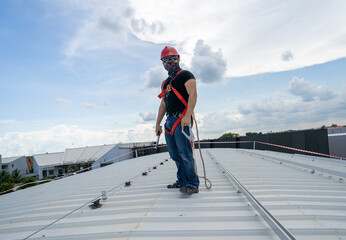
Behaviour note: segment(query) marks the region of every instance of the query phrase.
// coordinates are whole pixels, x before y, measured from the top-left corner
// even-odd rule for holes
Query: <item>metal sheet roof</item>
[[[246,239],[280,239],[238,189],[235,183],[219,165],[226,167],[279,222],[297,239],[346,239],[346,186],[343,180],[329,174],[311,173],[310,169],[284,162],[286,156],[270,152],[228,149],[204,149],[203,154],[209,179],[213,182],[213,189],[207,190],[201,181],[200,193],[185,198],[177,189],[167,189],[166,185],[175,181],[176,166],[172,160],[165,161],[168,157],[167,153],[156,154],[116,163],[108,166],[41,185],[0,196],[0,239],[76,239]],[[89,206],[92,201],[100,197],[103,190],[107,191],[107,199],[101,202],[102,206],[93,210]],[[125,187],[126,181],[131,181],[131,186]],[[202,172],[200,161],[198,159],[199,172]],[[142,176],[143,171],[148,171],[148,176]],[[341,166],[338,172],[346,172]]]
[[[64,154],[64,152],[58,152],[60,153],[55,153],[41,154],[33,155],[36,161],[39,166],[59,165],[61,164],[61,161]]]
[[[12,162],[24,156],[17,156],[15,157],[10,157],[2,158],[2,164],[7,164]]]
[[[67,149],[66,150],[62,160],[62,164],[80,163],[81,162],[95,161],[101,157],[109,151],[114,147],[116,146],[116,144],[113,144],[109,145],[104,145],[88,147],[77,148]]]

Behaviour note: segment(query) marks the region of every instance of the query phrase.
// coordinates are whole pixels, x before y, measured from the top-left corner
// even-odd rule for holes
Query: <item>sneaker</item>
[[[181,188],[181,186],[177,180],[175,183],[168,185],[167,184],[167,188]]]
[[[195,193],[198,193],[199,191],[199,189],[198,188],[194,188],[189,186],[185,187],[181,187],[180,189],[180,192],[186,195],[191,195]]]

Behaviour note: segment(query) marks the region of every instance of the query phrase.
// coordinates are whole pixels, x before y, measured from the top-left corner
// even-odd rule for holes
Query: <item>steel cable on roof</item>
[[[82,205],[83,206],[78,207],[70,212],[66,214],[54,221],[47,225],[43,227],[31,234],[24,238],[22,239],[24,240],[28,239],[36,234],[54,224],[68,216],[82,208],[91,203],[102,197],[102,194],[101,194],[89,201]],[[111,192],[120,187],[124,185],[124,183],[122,183],[120,184],[108,191],[107,192],[107,193]],[[142,175],[142,173],[133,177],[128,181],[130,181]]]

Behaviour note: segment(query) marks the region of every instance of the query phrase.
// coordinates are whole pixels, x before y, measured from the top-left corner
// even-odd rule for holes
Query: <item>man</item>
[[[183,135],[182,130],[188,135],[191,135],[189,127],[192,123],[192,114],[196,104],[197,98],[196,80],[192,73],[186,70],[182,70],[179,65],[180,57],[176,49],[167,45],[161,52],[161,58],[163,66],[168,72],[168,77],[162,84],[162,91],[158,98],[162,98],[158,113],[156,124],[156,135],[158,136],[162,133],[161,121],[166,113],[167,118],[164,126],[165,128],[165,137],[170,156],[175,161],[177,168],[177,181],[171,185],[166,186],[169,188],[180,188],[180,192],[189,195],[199,192],[199,180],[195,170],[193,155],[192,142]]]

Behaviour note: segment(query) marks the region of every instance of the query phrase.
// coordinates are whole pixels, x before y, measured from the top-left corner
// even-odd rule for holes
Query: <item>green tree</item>
[[[5,171],[1,171],[0,174],[0,183],[14,183],[14,179],[13,179],[12,175],[9,174],[9,173]]]
[[[35,177],[24,177],[21,179],[21,183],[26,184],[27,183],[34,182],[38,179]]]
[[[2,192],[10,189],[14,187],[14,183],[6,182],[1,182],[0,185],[0,192]]]
[[[5,171],[1,171],[0,174],[0,192],[2,192],[10,189],[14,187],[14,180],[12,176],[12,175]]]
[[[12,177],[15,183],[19,183],[21,181],[21,177],[20,170],[16,169],[12,172]]]
[[[247,135],[245,136],[252,136],[261,135],[264,133],[260,132],[259,133],[255,132],[249,132],[245,134]]]
[[[229,132],[231,133],[227,133],[223,134],[220,138],[219,136],[219,139],[226,139],[239,137],[239,134],[235,133],[233,133]]]
[[[69,166],[69,172],[75,172],[79,169],[78,168],[77,166]]]

